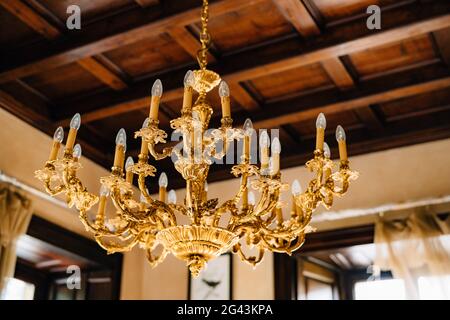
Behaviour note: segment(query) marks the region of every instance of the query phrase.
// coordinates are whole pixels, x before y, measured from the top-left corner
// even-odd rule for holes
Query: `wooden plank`
[[[135,0],[136,3],[142,7],[144,7],[144,8],[149,6],[153,6],[159,4],[160,1],[158,0]]]
[[[59,37],[61,33],[56,27],[51,24],[20,0],[4,0],[0,1],[0,5],[3,7],[26,24],[31,28],[42,35],[48,39],[55,39]]]
[[[354,111],[358,117],[370,131],[371,133],[376,134],[381,132],[385,129],[381,120],[378,116],[373,109],[373,106],[366,106],[368,107],[356,108]]]
[[[179,26],[177,27],[169,28],[168,33],[182,48],[194,58],[197,59],[197,52],[202,47],[198,39],[183,26]],[[208,62],[211,63],[216,61],[216,58],[208,51]]]
[[[432,33],[432,35],[434,39],[440,55],[443,61],[450,67],[450,29],[443,29],[445,30],[440,30]]]
[[[258,103],[257,103],[245,88],[244,88],[238,83],[232,82],[234,83],[228,83],[230,88],[230,93],[231,95],[245,110],[252,111],[259,109]]]
[[[274,2],[288,21],[290,21],[297,31],[304,37],[308,37],[320,34],[320,29],[317,24],[312,17],[305,6],[302,1],[298,0],[274,0]]]
[[[345,90],[354,87],[354,82],[348,71],[344,65],[338,57],[334,58],[328,59],[322,62],[322,66],[338,88]]]
[[[24,58],[24,61],[16,61],[6,66],[3,66],[0,74],[0,83],[8,82],[14,79],[27,76],[74,62],[80,59],[95,55],[144,40],[150,37],[164,32],[169,28],[176,26],[184,26],[198,21],[200,12],[198,7],[181,13],[173,14],[159,20],[149,22],[149,13],[143,13],[133,20],[143,21],[140,25],[111,34],[111,31],[121,27],[128,18],[122,15],[118,16],[114,24],[109,18],[107,26],[103,25],[106,22],[100,21],[103,27],[97,27],[95,23],[83,30],[83,34],[88,34],[84,37],[77,37],[77,41],[55,45],[51,49],[47,48],[41,48],[44,50],[51,50],[43,57],[33,57],[35,53],[30,57]],[[249,0],[245,1],[237,0],[224,0],[210,4],[210,20],[215,16],[219,16],[226,13],[236,11],[248,6],[256,4],[266,0]],[[95,37],[88,35],[91,31],[93,35],[95,30],[101,30],[104,34],[95,33]],[[158,12],[155,11],[154,16],[159,16]],[[36,55],[42,54],[41,52],[37,52]]]
[[[322,61],[328,59],[332,59],[349,53],[374,47],[388,41],[399,41],[414,36],[440,29],[450,25],[450,14],[442,14],[420,21],[419,17],[410,14],[407,21],[415,21],[403,26],[396,27],[399,20],[396,11],[391,18],[387,12],[383,15],[386,23],[390,18],[393,24],[392,30],[387,28],[378,33],[373,32],[354,39],[346,32],[342,32],[352,40],[343,43],[336,43],[333,35],[322,35],[326,38],[318,38],[319,45],[308,44],[305,50],[292,49],[288,52],[295,52],[295,56],[278,60],[267,64],[259,62],[255,67],[247,66],[253,61],[261,61],[257,54],[265,55],[260,48],[246,54],[239,54],[235,57],[223,58],[217,67],[229,72],[221,77],[229,83],[238,83],[246,80],[263,76]],[[147,81],[139,83],[128,91],[129,95],[123,95],[114,99],[114,102],[87,112],[92,115],[95,120],[105,116],[112,116],[138,109],[147,105],[148,89],[152,82]],[[182,88],[176,88],[172,86],[163,95],[163,99],[168,101],[182,97]],[[77,101],[77,105],[92,105],[92,101],[101,101],[106,99],[100,96],[92,97],[85,101]],[[171,74],[157,77],[162,79],[164,84],[182,76]],[[425,14],[425,18],[430,14],[436,14],[434,7],[428,12],[422,9],[419,14]],[[274,55],[272,51],[273,45],[267,52],[268,59],[273,59]],[[69,120],[64,118],[63,122]],[[298,51],[303,52],[298,55]]]
[[[128,87],[124,80],[118,75],[109,69],[103,64],[94,57],[87,57],[78,61],[78,64],[98,79],[112,88],[116,90],[122,90]]]
[[[252,122],[255,128],[272,128],[291,123],[299,122],[308,119],[313,119],[321,112],[327,114],[340,112],[348,110],[352,110],[369,105],[381,103],[396,99],[412,96],[432,91],[448,88],[450,85],[450,77],[445,77],[443,78],[422,83],[398,88],[367,95],[363,94],[357,94],[361,96],[329,104],[317,105],[315,106],[311,105],[300,110],[277,115],[272,114],[261,115],[261,119],[256,119]]]

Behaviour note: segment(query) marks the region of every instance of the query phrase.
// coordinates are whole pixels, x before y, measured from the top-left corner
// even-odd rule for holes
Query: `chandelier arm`
[[[45,181],[44,180],[44,184],[46,192],[52,196],[55,196],[67,190],[66,186],[63,184],[61,184],[57,186],[52,188],[51,185],[51,180],[49,179]]]
[[[152,198],[147,191],[146,185],[145,184],[145,180],[146,176],[142,174],[141,173],[138,177],[138,186],[141,193],[148,203],[150,203],[154,200]]]
[[[160,153],[155,150],[155,144],[151,143],[148,144],[150,154],[154,157],[155,160],[161,160],[166,158],[169,156],[171,156],[173,149],[173,147],[165,147],[162,151],[161,153]]]
[[[146,251],[146,258],[152,268],[156,267],[158,265],[165,260],[166,257],[169,252],[167,251],[165,247],[163,247],[163,250],[160,255],[156,256],[155,257],[152,253],[152,249],[148,248]]]
[[[95,239],[98,244],[104,249],[108,252],[108,254],[119,252],[126,252],[131,250],[138,242],[139,237],[138,235],[134,236],[130,242],[123,245],[123,246],[116,244],[109,244],[102,238],[106,236],[104,235],[94,235]]]
[[[241,260],[242,261],[247,263],[254,267],[255,267],[262,261],[264,256],[265,250],[262,246],[258,246],[258,256],[251,256],[247,257],[243,252],[240,243],[237,243],[237,244],[233,246],[232,251],[235,255],[237,253]]]

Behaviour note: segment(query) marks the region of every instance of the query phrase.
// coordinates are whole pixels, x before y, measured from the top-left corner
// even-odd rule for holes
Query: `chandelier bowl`
[[[228,251],[234,245],[238,242],[239,237],[231,232],[220,228],[203,226],[188,225],[176,226],[164,229],[157,234],[156,239],[169,251],[178,258],[186,262],[193,276],[197,276],[203,268],[205,268],[208,261]]]

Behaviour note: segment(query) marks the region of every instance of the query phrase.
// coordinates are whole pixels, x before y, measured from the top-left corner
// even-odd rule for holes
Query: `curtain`
[[[13,277],[16,263],[16,242],[19,236],[25,233],[29,224],[32,215],[31,202],[22,192],[15,187],[7,183],[0,182],[0,293],[1,293],[9,277]]]
[[[450,225],[450,219],[441,220],[437,215],[425,208],[415,210],[408,218],[401,220],[387,221],[381,218],[377,221],[375,228],[375,241],[376,249],[375,264],[383,270],[390,270],[395,278],[403,279],[405,285],[406,299],[421,299],[419,287],[420,280],[426,280],[428,284],[432,286],[433,290],[437,290],[436,295],[444,299],[450,299],[450,249],[446,246],[445,237],[448,246]]]

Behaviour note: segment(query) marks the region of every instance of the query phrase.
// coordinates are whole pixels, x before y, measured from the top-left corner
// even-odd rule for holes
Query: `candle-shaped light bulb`
[[[227,118],[230,117],[231,113],[230,100],[230,92],[228,84],[224,81],[221,81],[220,85],[219,86],[219,96],[221,97],[222,115],[223,118]]]
[[[189,87],[193,87],[195,81],[194,74],[191,70],[188,70],[185,75],[184,80],[184,86],[185,88]]]
[[[116,141],[115,139],[116,146],[118,146],[120,145],[124,147],[124,153],[126,150],[126,145],[127,147],[126,138],[126,130],[125,132],[124,128],[121,128],[117,134],[116,137]]]
[[[327,143],[325,141],[323,148],[325,158],[328,158],[328,160],[331,156],[331,152],[329,147]]]
[[[134,161],[132,157],[130,156],[129,156],[126,161],[125,166],[125,170],[128,172],[134,164]]]
[[[298,196],[302,192],[300,183],[297,179],[295,180],[294,180],[291,187],[291,191],[294,196]]]
[[[253,191],[250,191],[248,194],[248,203],[253,206],[254,206],[256,202],[255,195]]]
[[[253,125],[251,119],[249,118],[247,118],[244,123],[243,128],[244,134],[247,136],[251,136],[252,134],[253,129]]]
[[[53,138],[53,143],[49,157],[48,161],[52,161],[56,160],[61,144],[64,138],[64,131],[62,127],[58,127],[55,132]]]
[[[149,118],[147,117],[144,121],[142,125],[142,128],[148,128],[149,126]]]
[[[53,139],[55,142],[62,143],[62,142],[64,138],[64,131],[62,127],[61,126],[57,128],[54,134]]]
[[[162,95],[163,91],[162,83],[158,78],[154,83],[151,90],[151,101],[149,117],[154,120],[158,120],[158,115],[159,109],[160,99]]]
[[[168,184],[168,180],[167,176],[165,172],[162,172],[159,178],[159,187],[167,188]]]
[[[154,83],[152,87],[151,92],[152,97],[161,97],[163,92],[163,88],[162,83],[160,79],[157,79]]]
[[[270,139],[268,134],[266,130],[263,130],[260,136],[260,148],[268,148],[270,145]]]
[[[76,159],[80,159],[82,153],[82,149],[80,145],[81,144],[76,144],[73,149],[73,157]]]
[[[171,189],[168,194],[168,203],[171,204],[176,204],[177,200],[177,198],[175,190]]]
[[[269,153],[270,139],[266,130],[263,130],[260,136],[260,141],[259,141],[261,152],[261,170],[264,175],[268,174],[267,170],[269,169]]]
[[[116,136],[116,141],[115,139],[116,144],[114,161],[114,165],[113,166],[117,168],[123,169],[125,155],[126,149],[126,134],[125,129],[121,128]]]
[[[219,95],[222,99],[224,97],[228,97],[230,96],[230,92],[228,84],[224,81],[223,80],[220,82],[219,89]]]
[[[271,147],[272,152],[272,156],[271,158],[272,162],[270,168],[271,166],[271,174],[274,175],[278,174],[280,170],[280,158],[281,148],[281,144],[278,137],[275,137],[272,142],[272,149]]]
[[[205,190],[203,191],[208,192],[208,184],[205,180],[204,189]]]
[[[278,137],[275,137],[272,142],[272,147],[271,149],[273,153],[280,154],[281,152],[281,145]]]
[[[326,119],[323,113],[320,113],[316,121],[316,149],[321,150],[323,149],[324,138],[326,126]]]
[[[147,201],[144,195],[142,194],[144,193],[140,193],[140,195],[139,202],[142,203],[146,203]]]
[[[76,113],[72,118],[70,122],[70,128],[72,129],[79,130],[81,123],[81,117],[79,113]]]
[[[69,152],[72,150],[75,143],[76,138],[78,129],[80,128],[81,122],[81,117],[79,113],[78,113],[73,116],[73,117],[70,122],[70,128],[66,143],[66,150],[69,150]]]
[[[342,161],[347,161],[348,157],[347,156],[346,135],[344,130],[342,126],[339,125],[336,130],[336,140],[338,141],[339,153],[341,162]]]
[[[317,118],[316,122],[316,126],[317,130],[319,128],[326,129],[326,119],[324,114],[322,113],[320,113]]]
[[[341,125],[338,125],[338,126],[336,130],[336,139],[338,142],[341,141],[345,141],[346,139],[346,135],[345,131]]]
[[[106,185],[102,184],[100,190],[100,196],[105,196],[105,197],[109,195],[110,190],[109,189]]]

